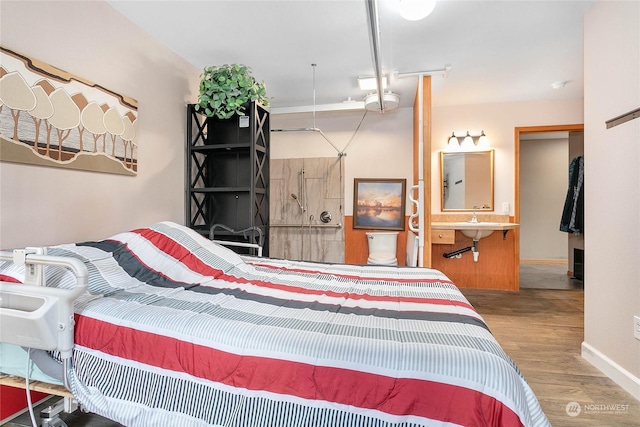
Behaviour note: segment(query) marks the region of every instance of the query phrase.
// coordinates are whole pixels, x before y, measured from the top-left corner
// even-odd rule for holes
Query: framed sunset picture
[[[405,201],[406,179],[371,179],[355,178],[354,183],[353,229],[405,230]]]

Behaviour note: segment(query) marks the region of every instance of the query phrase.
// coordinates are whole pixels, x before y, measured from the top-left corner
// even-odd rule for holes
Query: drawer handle
[[[439,238],[443,238],[443,235],[441,234],[439,234]]]

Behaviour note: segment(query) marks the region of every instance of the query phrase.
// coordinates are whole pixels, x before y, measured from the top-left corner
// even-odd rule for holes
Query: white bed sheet
[[[4,374],[26,378],[27,374],[27,352],[21,347],[16,345],[4,343],[0,343],[0,372]],[[30,380],[44,382],[57,385],[62,385],[62,382],[44,373],[33,361],[29,361],[29,376]]]

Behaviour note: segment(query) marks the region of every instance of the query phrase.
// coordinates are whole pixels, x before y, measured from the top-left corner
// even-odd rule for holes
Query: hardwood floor
[[[518,292],[491,291],[471,289],[461,289],[465,295],[483,317],[500,344],[519,367],[538,398],[553,427],[573,426],[622,427],[640,427],[640,402],[620,387],[581,357],[580,350],[583,339],[584,293],[581,289],[554,290],[550,289],[524,289]],[[580,412],[567,413],[567,407],[573,402],[578,403],[569,409],[579,408]]]
[[[567,272],[568,268],[566,263],[562,264],[536,263],[524,263],[520,265],[520,289],[528,288],[547,289],[584,289],[583,281],[572,277],[568,276]]]

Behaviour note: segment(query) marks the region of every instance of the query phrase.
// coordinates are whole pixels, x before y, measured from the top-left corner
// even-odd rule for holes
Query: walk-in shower
[[[344,233],[342,227],[344,215],[342,209],[343,203],[343,157],[319,158],[271,159],[270,195],[270,240],[269,244],[270,256],[289,259],[326,262],[344,262]]]

